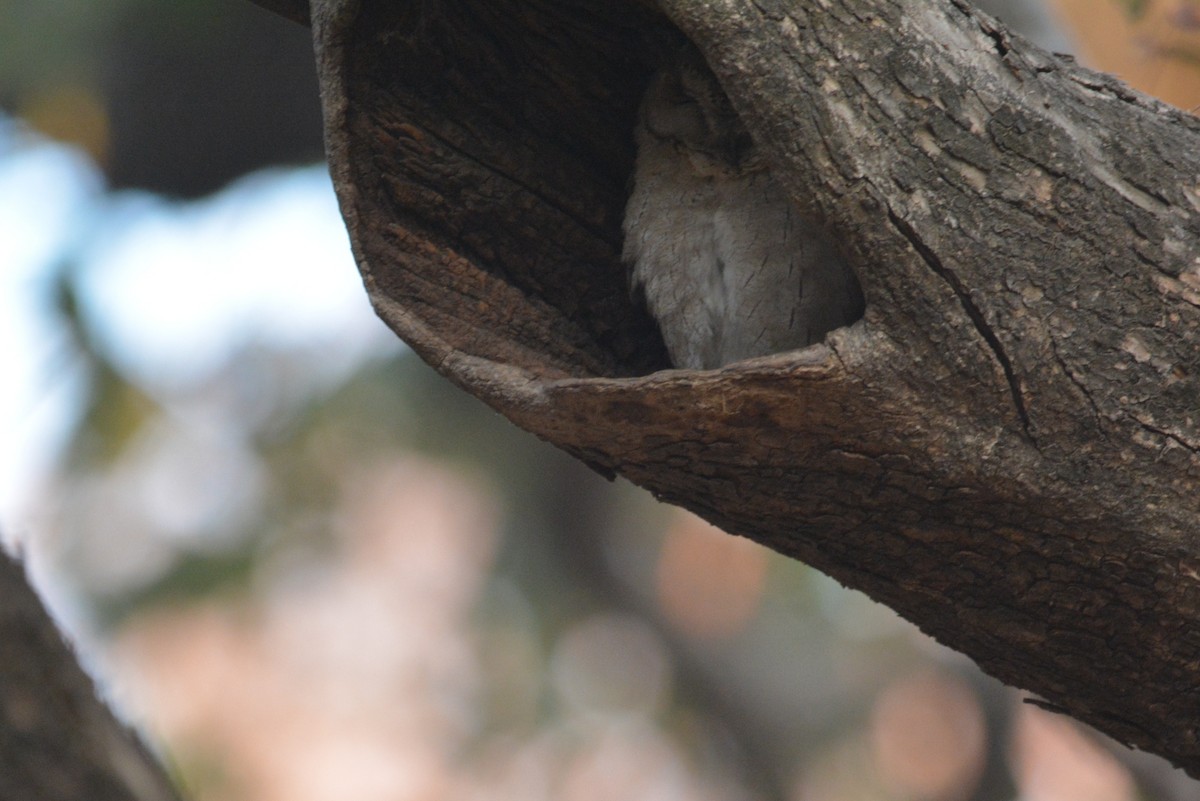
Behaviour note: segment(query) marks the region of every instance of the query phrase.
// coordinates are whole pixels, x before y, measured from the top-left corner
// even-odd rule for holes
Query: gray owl
[[[819,341],[831,330],[860,318],[864,301],[856,279],[821,228],[802,218],[761,158],[717,82],[697,53],[688,51],[651,81],[641,106],[636,133],[637,155],[633,189],[625,213],[623,258],[632,268],[632,284],[643,289],[650,312],[657,319],[673,364],[679,368],[709,369],[742,359],[803,347]]]

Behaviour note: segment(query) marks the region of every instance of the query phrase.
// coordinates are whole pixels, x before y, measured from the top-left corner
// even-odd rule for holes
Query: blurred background
[[[1117,801],[1200,798],[1199,784],[1026,703],[883,608],[807,568],[720,532],[622,482],[608,483],[505,421],[431,372],[376,320],[365,299],[321,158],[320,118],[308,31],[241,0],[0,0],[0,345],[8,379],[0,400],[0,527],[6,544],[28,555],[38,585],[118,711],[137,725],[195,801],[393,801],[411,799],[856,801],[1006,799]],[[1183,0],[996,0],[982,4],[1055,51],[1067,51],[1189,111],[1200,105],[1200,3]]]

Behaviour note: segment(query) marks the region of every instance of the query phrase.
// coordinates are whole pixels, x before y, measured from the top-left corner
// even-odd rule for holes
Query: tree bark
[[[177,801],[178,797],[159,765],[134,733],[119,723],[97,698],[94,687],[26,580],[21,564],[0,550],[0,770],[0,799],[44,799],[56,801]]]
[[[369,294],[383,319],[437,370],[517,423],[610,475],[619,474],[719,525],[804,561],[893,608],[939,640],[972,656],[985,670],[1127,743],[1161,754],[1200,777],[1200,543],[1196,538],[1200,507],[1200,127],[1194,119],[1027,43],[959,0],[659,0],[656,8],[638,0],[313,0],[312,13],[331,170]],[[667,370],[660,336],[626,285],[619,228],[633,162],[632,126],[641,92],[664,54],[682,36],[698,46],[796,203],[835,234],[865,288],[866,318],[819,345],[705,372]]]

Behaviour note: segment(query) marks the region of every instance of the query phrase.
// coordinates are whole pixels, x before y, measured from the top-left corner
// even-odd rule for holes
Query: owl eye
[[[656,102],[644,104],[644,116],[646,127],[657,136],[689,143],[701,143],[711,138],[710,128],[704,112],[695,101],[681,92],[677,82],[663,80],[650,89],[656,97]]]

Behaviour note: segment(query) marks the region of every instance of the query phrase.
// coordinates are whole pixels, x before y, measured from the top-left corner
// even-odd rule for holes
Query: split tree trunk
[[[619,474],[725,528],[804,561],[890,606],[988,671],[1124,741],[1163,755],[1200,777],[1200,228],[1200,124],[1107,78],[1036,50],[960,0],[660,0],[657,9],[640,0],[313,0],[312,12],[332,171],[365,281],[378,312],[423,358],[516,423],[610,474]],[[662,55],[682,35],[698,45],[795,201],[837,235],[868,299],[865,318],[821,345],[706,372],[666,371],[661,338],[626,286],[619,228],[633,162],[632,124],[639,97]]]

